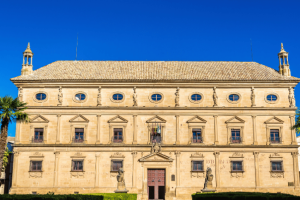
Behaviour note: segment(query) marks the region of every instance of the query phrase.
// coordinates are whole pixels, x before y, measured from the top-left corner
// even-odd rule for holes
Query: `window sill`
[[[43,171],[29,171],[29,178],[42,178]]]
[[[203,170],[199,171],[201,170],[197,171],[193,170],[195,171],[190,171],[193,172],[198,172],[202,173],[206,171]]]
[[[273,178],[284,178],[284,171],[270,171],[270,177]]]
[[[76,171],[72,170],[69,172],[86,172],[84,171]]]
[[[232,173],[244,173],[246,171],[241,170],[238,170],[234,171],[229,171]]]
[[[205,145],[205,143],[201,142],[203,143],[190,143],[190,145]]]
[[[241,143],[229,143],[229,145],[243,145],[242,141]]]
[[[38,171],[34,171],[30,170],[29,172],[44,172],[42,170]]]

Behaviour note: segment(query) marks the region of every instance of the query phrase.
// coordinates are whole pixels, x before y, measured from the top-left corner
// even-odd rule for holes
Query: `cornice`
[[[212,145],[206,145],[204,144],[200,146],[195,145],[183,144],[178,145],[170,144],[162,144],[161,147],[170,148],[170,147],[175,149],[175,150],[179,148],[186,148],[193,149],[206,148],[210,149],[212,148],[229,149],[233,149],[231,148],[238,149],[242,149],[246,148],[253,149],[263,148],[272,149],[279,149],[294,148],[298,149],[299,145],[235,145],[237,146],[229,145],[216,145],[210,144]],[[97,147],[110,148],[119,148],[117,149],[124,148],[131,148],[135,147],[140,148],[138,147],[143,148],[147,147],[152,148],[152,144],[124,144],[120,145],[106,144],[15,144],[12,146],[17,147],[40,147],[38,148],[45,147],[73,147],[76,149],[79,147],[92,147],[99,148]]]
[[[27,110],[34,109],[41,109],[46,110],[44,109],[57,110],[252,110],[257,111],[257,110],[261,111],[261,110],[288,111],[296,111],[297,109],[298,108],[284,107],[127,107],[103,106],[27,106]]]

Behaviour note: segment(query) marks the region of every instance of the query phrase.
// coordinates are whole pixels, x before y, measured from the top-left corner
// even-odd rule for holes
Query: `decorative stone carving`
[[[23,88],[21,87],[19,87],[19,93],[18,97],[19,101],[21,101],[22,103],[23,99]]]
[[[43,116],[42,115],[38,115],[30,119],[30,123],[49,123],[49,120]]]
[[[76,178],[80,179],[84,178],[84,172],[70,172],[71,178]]]
[[[289,87],[289,96],[288,94],[289,103],[290,105],[288,106],[294,108],[295,107],[295,103],[294,90],[292,87]]]
[[[251,90],[251,107],[255,107],[256,106],[255,101],[255,94],[254,87],[252,87]]]
[[[231,177],[238,178],[243,177],[243,173],[241,172],[231,172]]]
[[[215,191],[212,186],[212,184],[213,176],[212,171],[210,167],[208,167],[206,171],[206,175],[205,179],[204,188],[202,191],[203,192],[210,192]]]
[[[176,90],[175,95],[175,107],[179,107],[180,103],[179,105],[179,89],[180,91],[179,86]]]
[[[112,158],[124,158],[126,157],[119,152],[115,152],[114,154],[109,157]]]
[[[62,87],[60,86],[59,88],[58,101],[58,103],[59,101],[58,106],[61,106],[63,102],[63,98]]]
[[[97,106],[102,106],[101,99],[101,87],[100,85],[98,89],[97,102]]]
[[[151,150],[151,154],[158,153],[162,152],[161,151],[161,147],[159,143],[154,143],[152,146]]]
[[[193,155],[192,153],[190,157],[193,158],[204,158],[203,154],[202,154],[199,152],[195,152]]]
[[[216,87],[214,87],[213,90],[213,99],[214,103],[213,107],[218,107],[218,97],[216,91]]]
[[[134,108],[136,106],[138,106],[137,99],[136,87],[134,87],[133,90],[134,91],[133,96],[133,104]]]
[[[273,178],[284,178],[284,172],[283,171],[281,172],[272,172],[271,170],[270,175],[270,177]]]
[[[118,183],[117,186],[117,190],[115,190],[115,193],[127,193],[128,191],[127,189],[126,191],[125,180],[124,176],[124,172],[123,168],[120,168],[118,172],[117,179]]]
[[[204,178],[204,173],[206,172],[202,171],[204,172],[197,172],[193,171],[192,173],[191,171],[191,178]]]
[[[42,172],[29,172],[29,178],[42,178]]]
[[[229,158],[243,158],[244,157],[243,154],[240,153],[240,152],[237,152],[233,153],[233,155]]]

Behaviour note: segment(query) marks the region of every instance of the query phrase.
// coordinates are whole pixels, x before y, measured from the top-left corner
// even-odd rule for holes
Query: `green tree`
[[[292,128],[292,129],[296,129],[296,134],[297,136],[300,132],[300,111],[299,108],[296,112],[296,120],[295,124]]]
[[[19,121],[28,122],[29,120],[28,114],[24,112],[27,108],[27,106],[26,108],[27,103],[22,102],[17,98],[14,99],[10,96],[6,96],[4,97],[0,97],[0,116],[1,128],[0,149],[0,166],[3,166],[3,159],[6,149],[6,144],[8,132],[8,129],[9,123]]]

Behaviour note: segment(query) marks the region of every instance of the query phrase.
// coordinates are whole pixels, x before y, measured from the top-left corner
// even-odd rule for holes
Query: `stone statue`
[[[134,87],[133,90],[134,90],[133,97],[133,104],[134,102],[133,106],[138,106],[137,101],[136,87]]]
[[[204,190],[209,190],[213,189],[212,184],[213,176],[212,171],[210,167],[208,167],[206,171],[206,176],[204,186]]]
[[[63,102],[63,97],[62,88],[60,85],[59,89],[58,100],[59,104],[57,105],[61,106]]]
[[[23,89],[21,86],[19,89],[19,93],[18,97],[19,101],[21,101],[22,103],[23,99]]]
[[[98,91],[97,102],[97,106],[102,106],[101,101],[101,86],[99,86]]]
[[[152,145],[151,152],[152,154],[161,152],[161,145],[160,147],[159,143],[155,143]]]
[[[180,91],[179,86],[176,90],[175,97],[176,95],[175,100],[175,107],[178,107],[179,105],[179,89]]]
[[[289,108],[290,107],[294,108],[295,107],[295,103],[294,90],[292,87],[289,87],[289,96],[288,97],[290,106],[289,104]]]
[[[216,91],[216,87],[214,87],[213,90],[213,99],[214,103],[213,107],[217,107],[218,105],[218,97]]]
[[[251,95],[251,103],[252,105],[250,106],[255,107],[256,106],[255,101],[255,94],[254,87],[252,87],[251,92],[252,92]]]
[[[129,191],[127,190],[126,189],[124,176],[124,172],[123,168],[119,168],[117,178],[118,183],[117,186],[117,190],[115,190],[115,193],[126,193]]]

